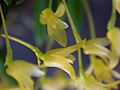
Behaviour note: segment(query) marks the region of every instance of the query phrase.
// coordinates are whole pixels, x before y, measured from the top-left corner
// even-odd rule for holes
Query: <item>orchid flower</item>
[[[55,40],[61,45],[65,47],[67,43],[67,38],[66,34],[65,29],[69,27],[68,26],[66,23],[59,19],[59,17],[63,16],[65,12],[65,8],[63,4],[61,2],[58,8],[55,13],[49,8],[46,9],[42,11],[42,14],[40,14],[40,21],[43,25],[47,25],[47,27],[48,35]]]
[[[19,89],[17,90],[34,90],[33,87],[34,87],[34,83],[32,79],[31,78],[32,76],[39,77],[43,75],[44,75],[44,71],[43,73],[39,68],[39,66],[23,61],[19,60],[14,61],[10,66],[9,65],[6,71],[7,73],[15,79],[16,79],[16,80],[18,83],[19,88],[18,86]]]
[[[93,55],[95,55],[99,57],[107,63],[108,63],[110,68],[114,68],[118,63],[118,59],[119,60],[117,56],[115,55],[117,54],[115,54],[111,51],[104,46],[106,46],[110,44],[110,41],[108,39],[104,38],[97,38],[89,40],[83,45],[84,53],[88,55],[88,54]]]
[[[73,80],[77,79],[76,78],[76,76],[73,66],[69,63],[71,63],[73,58],[69,59],[71,58],[67,58],[70,54],[81,48],[81,47],[83,43],[82,41],[80,43],[64,48],[60,48],[51,50],[45,53],[43,57],[44,60],[43,61],[45,65],[45,66],[50,67],[56,67],[61,69],[68,73],[69,75],[72,79]]]

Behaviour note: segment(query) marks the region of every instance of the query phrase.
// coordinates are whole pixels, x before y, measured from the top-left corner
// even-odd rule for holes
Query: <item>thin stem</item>
[[[67,12],[68,19],[70,22],[70,23],[72,30],[73,33],[77,44],[78,43],[81,41],[81,38],[78,32],[77,31],[77,30],[74,24],[70,13],[66,3],[65,0],[62,0],[66,9],[66,14]],[[83,68],[82,61],[81,52],[82,51],[78,50],[78,56],[79,70],[79,74],[81,77],[82,79],[84,77]]]
[[[52,4],[53,0],[49,0],[49,4],[48,7],[51,8],[52,8]]]
[[[10,45],[10,40],[9,42],[8,34],[5,21],[2,9],[1,4],[0,6],[0,11],[3,25],[5,36],[6,39],[4,40],[6,40],[7,52],[6,60],[5,65],[9,65],[13,60],[12,49]]]
[[[112,0],[112,9],[111,16],[109,20],[107,29],[110,30],[111,30],[111,28],[115,27],[116,19],[116,4],[115,0]]]
[[[68,18],[70,22],[70,23],[74,36],[77,43],[81,41],[81,38],[78,32],[77,31],[77,30],[74,24],[70,13],[66,3],[65,0],[62,0],[66,9],[66,11]]]
[[[82,0],[82,1],[85,11],[87,18],[90,32],[90,36],[91,38],[95,38],[96,36],[95,32],[95,28],[93,19],[91,11],[87,0]]]
[[[83,78],[84,76],[84,72],[82,62],[81,50],[78,50],[78,57],[79,69],[80,69],[79,72],[80,77]]]
[[[8,36],[8,38],[23,45],[27,47],[33,51],[36,55],[38,58],[43,60],[42,55],[43,57],[43,53],[36,47],[26,42],[14,37],[10,36]],[[4,33],[3,35],[2,33],[0,36],[5,37]]]

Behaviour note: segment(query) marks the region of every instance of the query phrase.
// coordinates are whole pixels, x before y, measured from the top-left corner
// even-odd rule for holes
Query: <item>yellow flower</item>
[[[115,53],[112,52],[114,51],[111,51],[104,46],[106,46],[110,44],[109,40],[108,40],[105,38],[96,38],[94,39],[89,40],[83,45],[84,53],[86,54],[95,55],[99,57],[103,60],[105,61],[103,62],[105,62],[110,66],[108,67],[113,68],[118,64],[118,60],[119,60]]]
[[[110,44],[109,43],[107,39],[105,38],[96,38],[94,39],[88,40],[84,45],[83,47],[85,55],[86,54],[96,55],[103,59],[109,58],[110,54],[110,51],[106,48],[104,47]]]
[[[54,49],[47,52],[43,57],[44,60],[43,61],[45,65],[45,66],[50,67],[56,67],[61,69],[68,73],[69,75],[72,79],[73,80],[77,79],[76,78],[76,76],[73,66],[69,63],[71,63],[70,60],[72,59],[68,58],[70,59],[66,58],[66,57],[70,55],[72,53],[79,49],[80,49],[81,46],[83,42],[79,42],[81,43],[75,44],[75,45],[64,48]]]
[[[34,90],[33,87],[34,87],[34,83],[32,79],[30,78],[33,76],[38,77],[44,75],[44,71],[43,73],[39,68],[39,66],[32,64],[29,63],[24,61],[17,60],[15,61],[9,66],[8,67],[6,71],[9,75],[16,79],[16,81],[17,81],[19,86],[19,90]]]
[[[120,0],[116,0],[116,9],[120,14]]]
[[[69,27],[68,26],[66,23],[59,19],[59,17],[63,16],[65,12],[65,8],[63,4],[61,3],[58,8],[56,12],[55,13],[49,8],[46,9],[42,11],[42,14],[40,14],[40,21],[43,25],[47,25],[47,27],[48,35],[58,42],[59,44],[65,47],[67,43],[67,38],[66,34],[65,29]]]
[[[119,63],[120,51],[120,39],[119,41],[120,37],[120,29],[115,27],[116,28],[112,28],[112,29],[108,31],[107,36],[111,43],[112,57],[115,59],[111,60],[111,65],[109,65],[113,68]],[[114,66],[113,64],[114,62]],[[112,65],[113,65],[113,66],[112,67]]]
[[[120,29],[115,27],[116,28],[112,28],[112,29],[108,31],[107,36],[110,41],[112,45],[112,48],[113,52],[119,56],[120,56],[120,39],[119,41],[120,37]]]
[[[100,59],[94,59],[96,60],[92,60],[93,64],[93,72],[97,80],[102,81],[106,83],[110,83],[114,81],[112,73],[112,69],[107,65]]]

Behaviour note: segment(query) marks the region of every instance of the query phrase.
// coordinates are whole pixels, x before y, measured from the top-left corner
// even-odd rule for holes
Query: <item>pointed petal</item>
[[[113,28],[113,29],[108,31],[107,36],[110,41],[112,45],[112,47],[111,47],[113,52],[117,54],[116,55],[120,56],[120,39],[119,41],[120,37],[120,29],[118,28]]]
[[[107,58],[109,58],[111,52],[106,48],[100,45],[94,44],[96,45],[87,45],[84,49],[85,54],[89,54],[96,55],[100,57],[105,60]]]
[[[84,42],[82,40],[80,43],[67,47],[63,48],[59,48],[48,51],[45,55],[46,56],[53,55],[51,54],[56,55],[63,57],[67,56],[72,53],[81,48],[81,47]]]
[[[110,90],[112,88],[116,88],[117,86],[120,82],[120,81],[118,81],[108,84],[103,84],[97,81],[94,77],[89,75],[87,78],[87,80],[85,82],[85,90]]]
[[[90,45],[93,44],[91,45],[96,44],[103,46],[106,46],[110,44],[110,43],[107,38],[94,38],[96,39],[92,39],[87,41],[87,45]]]
[[[102,81],[106,82],[104,83],[109,83],[113,82],[113,77],[112,76],[111,69],[105,64],[104,64],[102,60],[96,59],[97,60],[93,60],[94,69],[93,72],[95,76],[97,79],[97,80]]]
[[[61,29],[59,30],[66,29],[68,28],[68,24],[65,22],[59,19],[57,19],[56,22],[56,26],[57,28],[55,29]]]
[[[65,8],[63,4],[61,3],[60,3],[55,13],[56,16],[59,17],[63,16],[65,12]]]
[[[55,55],[50,55],[52,56],[45,57],[44,64],[48,67],[56,67],[63,70],[67,73],[68,73],[68,74],[71,78],[71,79],[75,80],[76,79],[76,75],[74,69],[71,64],[69,64],[67,60],[65,58]]]
[[[65,47],[67,43],[67,37],[66,33],[64,29],[62,30],[57,27],[56,29],[56,25],[54,28],[53,25],[49,25],[48,23],[47,27],[48,25],[48,35],[55,40],[57,41],[55,42],[57,42],[61,45]]]

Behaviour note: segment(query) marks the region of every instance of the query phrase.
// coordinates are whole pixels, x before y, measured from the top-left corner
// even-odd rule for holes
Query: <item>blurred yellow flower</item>
[[[17,60],[15,61],[9,66],[8,67],[6,71],[9,75],[16,79],[17,83],[18,81],[19,88],[18,86],[19,89],[17,90],[34,90],[33,87],[34,87],[34,83],[32,79],[31,78],[32,76],[39,77],[43,75],[44,75],[44,71],[43,73],[39,68],[39,66],[23,61]]]
[[[73,66],[70,64],[72,61],[69,56],[69,58],[66,57],[68,56],[72,53],[81,48],[83,42],[81,41],[80,43],[64,48],[60,48],[51,50],[46,53],[43,57],[44,60],[43,61],[45,65],[45,66],[50,67],[56,67],[61,69],[68,73],[69,75],[72,79],[73,80],[77,79],[76,78],[76,76]]]
[[[55,13],[49,8],[46,9],[42,11],[42,14],[40,14],[40,21],[44,26],[46,23],[47,27],[48,35],[58,42],[59,44],[65,47],[67,43],[67,38],[66,34],[65,29],[69,27],[68,26],[66,23],[59,19],[59,17],[63,16],[65,12],[65,8],[63,4],[61,2],[58,8]]]

